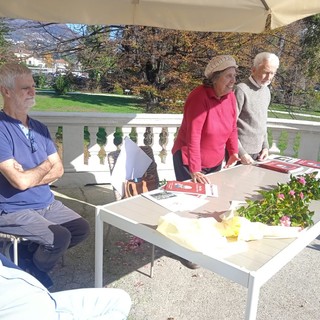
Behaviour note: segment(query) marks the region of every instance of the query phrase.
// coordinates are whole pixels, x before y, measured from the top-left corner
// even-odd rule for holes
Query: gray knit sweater
[[[260,153],[261,150],[269,147],[267,136],[267,123],[268,109],[271,99],[270,91],[268,87],[259,87],[248,79],[247,80],[239,84],[235,87],[235,94],[237,99],[238,115],[238,119],[237,124],[238,128],[239,150],[239,157],[247,153],[252,154]]]

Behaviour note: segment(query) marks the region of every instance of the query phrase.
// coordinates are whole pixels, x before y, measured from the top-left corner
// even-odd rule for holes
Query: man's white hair
[[[12,89],[14,86],[15,79],[23,75],[32,75],[32,71],[26,66],[22,64],[14,63],[6,63],[0,67],[0,87],[4,87],[10,89]]]
[[[253,62],[253,66],[255,67],[259,67],[263,62],[267,60],[268,61],[274,66],[277,68],[279,67],[279,60],[278,56],[273,53],[266,52],[262,52],[258,54],[257,54],[254,59]]]

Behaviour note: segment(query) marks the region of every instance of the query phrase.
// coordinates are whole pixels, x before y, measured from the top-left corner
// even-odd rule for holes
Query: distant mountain
[[[47,24],[34,21],[17,19],[5,19],[4,21],[7,25],[10,31],[6,37],[7,39],[15,45],[24,46],[28,50],[41,52],[55,50],[59,42],[74,38],[77,34],[72,30],[65,24]]]

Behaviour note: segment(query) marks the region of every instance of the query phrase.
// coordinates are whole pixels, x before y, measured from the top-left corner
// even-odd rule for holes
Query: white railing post
[[[130,137],[129,136],[132,130],[132,127],[122,127],[123,139],[126,137]]]
[[[114,135],[116,128],[115,126],[111,127],[112,126],[107,126],[105,127],[106,133],[106,138],[107,142],[105,148],[105,152],[107,153],[115,150],[116,148],[116,147],[114,143]]]
[[[272,144],[270,148],[269,149],[269,153],[272,154],[280,154],[280,149],[278,147],[278,143],[281,133],[281,131],[277,129],[273,129],[272,132]]]
[[[146,132],[146,128],[144,127],[142,127],[138,126],[137,128],[136,126],[137,140],[137,145],[139,146],[143,146],[144,144],[144,133]]]
[[[296,131],[289,130],[288,133],[287,147],[285,151],[285,153],[287,156],[294,157],[295,153],[294,148],[295,139],[296,135]]]
[[[152,147],[153,151],[156,161],[158,160],[158,157],[161,151],[162,151],[162,147],[160,144],[160,135],[162,131],[162,127],[152,127],[153,139]]]
[[[74,125],[69,125],[65,124],[67,125],[63,125],[63,142],[62,146],[63,150],[63,163],[65,172],[74,172],[83,167],[84,163],[84,127],[82,124]]]
[[[167,152],[171,152],[171,150],[173,146],[175,138],[175,135],[177,131],[177,128],[175,127],[168,127],[168,133],[167,142],[165,148]]]
[[[91,167],[92,166],[100,165],[100,162],[99,153],[101,149],[97,142],[97,135],[99,128],[98,126],[90,126],[92,125],[88,126],[88,130],[90,135],[90,142],[88,147],[89,155],[88,163]]]

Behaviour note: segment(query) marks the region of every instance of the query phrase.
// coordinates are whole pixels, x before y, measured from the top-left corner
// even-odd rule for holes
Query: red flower
[[[286,216],[282,216],[282,219],[281,217],[280,222],[281,226],[291,227],[290,226],[291,224],[290,217]]]
[[[298,182],[302,184],[303,185],[307,184],[306,183],[306,182],[305,178],[301,176],[301,177],[298,178]]]

